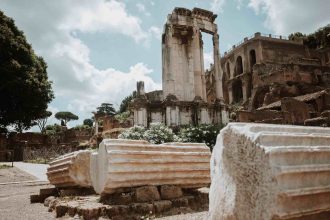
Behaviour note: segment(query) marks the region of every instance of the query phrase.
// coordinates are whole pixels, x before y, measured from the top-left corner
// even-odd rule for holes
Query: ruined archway
[[[230,69],[230,65],[228,61],[226,64],[226,74],[228,79],[231,78]]]
[[[235,76],[239,75],[243,73],[243,66],[242,57],[240,56],[238,56],[236,60],[235,67],[235,72],[234,76]]]
[[[252,74],[254,64],[256,64],[256,53],[254,49],[250,50],[249,55],[250,67],[250,71]]]
[[[233,81],[232,86],[232,91],[233,103],[237,103],[241,101],[242,101],[243,97],[242,81],[239,79],[237,79]]]

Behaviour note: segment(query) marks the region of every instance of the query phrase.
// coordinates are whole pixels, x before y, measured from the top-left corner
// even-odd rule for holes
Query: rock
[[[142,186],[144,187],[140,187],[135,190],[136,200],[138,202],[146,202],[160,200],[160,196],[158,190],[156,186]]]
[[[187,207],[189,206],[188,199],[189,198],[184,197],[183,198],[179,198],[171,200],[173,207]]]
[[[30,195],[30,202],[33,203],[40,203],[41,201],[39,194],[34,194],[36,195]]]
[[[172,202],[168,200],[163,200],[159,201],[156,201],[152,204],[154,204],[154,209],[156,213],[162,213],[167,211],[171,209],[172,205]]]
[[[52,161],[47,169],[47,174],[49,182],[57,187],[91,187],[90,167],[90,163],[91,151],[87,150],[80,150],[82,151],[77,151],[67,154],[61,156]]]
[[[176,186],[170,185],[164,185],[160,187],[160,190],[161,198],[165,200],[169,199],[173,199],[178,198],[183,196],[183,193],[181,188]]]
[[[154,208],[153,204],[143,203],[133,203],[135,204],[131,204],[130,207],[133,212],[144,215],[153,213],[154,212],[153,208]]]
[[[69,201],[67,205],[68,205],[68,210],[67,212],[69,216],[73,217],[75,216],[77,212],[77,208],[79,205],[79,203],[75,201]]]
[[[50,196],[46,198],[44,202],[44,206],[47,207],[49,207],[50,203],[56,199],[54,196]]]
[[[101,197],[101,202],[105,204],[116,205],[127,205],[133,203],[134,203],[135,193],[129,192],[127,193],[118,193],[109,195],[105,195]]]
[[[51,212],[54,210],[55,210],[56,206],[59,202],[59,200],[57,199],[50,201],[49,205],[48,208],[49,206],[48,211]]]
[[[106,213],[109,218],[112,219],[116,216],[122,215],[121,216],[127,215],[128,211],[129,213],[130,208],[129,206],[123,205],[116,205],[112,206],[107,206],[106,209]]]
[[[152,144],[145,141],[137,141],[114,139],[104,139],[99,147],[98,154],[92,154],[91,161],[92,184],[96,192],[100,194],[112,194],[127,188],[149,185],[159,186],[164,185],[175,185],[185,188],[195,188],[209,185],[210,181],[209,161],[210,159],[210,150],[205,144],[177,143],[170,143],[158,145]]]
[[[318,219],[311,216],[330,210],[330,128],[262,124],[238,123],[230,123],[221,130],[212,153],[211,164],[211,174],[212,180],[209,197],[209,220],[240,220],[251,219],[255,220],[288,219]]]
[[[56,214],[56,218],[58,218],[64,216],[67,212],[68,211],[68,207],[67,203],[63,202],[61,202],[57,204],[55,208]]]
[[[92,220],[97,220],[99,218],[101,211],[101,210],[103,207],[103,205],[98,203],[86,203],[78,207],[77,208],[77,213],[85,219]]]

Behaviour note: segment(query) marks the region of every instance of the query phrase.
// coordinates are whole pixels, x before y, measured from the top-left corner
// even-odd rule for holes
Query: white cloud
[[[139,12],[140,12],[146,15],[147,16],[151,16],[151,14],[146,10],[145,6],[141,3],[137,3],[136,6]]]
[[[282,34],[287,35],[293,32],[297,32],[310,33],[314,31],[318,28],[326,25],[330,23],[330,1],[318,0],[312,0],[314,1],[306,0],[249,0],[249,7],[253,8],[257,14],[266,14],[265,28],[266,27],[272,30],[277,34]]]
[[[115,68],[100,69],[96,68],[90,61],[90,49],[79,39],[75,33],[76,31],[87,32],[111,32],[129,36],[137,42],[149,42],[152,35],[151,32],[156,33],[158,28],[152,27],[145,31],[141,28],[139,19],[131,15],[126,11],[125,4],[118,1],[112,0],[108,1],[98,0],[91,1],[85,0],[65,1],[67,0],[49,1],[38,0],[32,1],[5,0],[0,2],[0,6],[6,15],[14,18],[15,22],[19,29],[23,30],[28,40],[39,55],[44,57],[48,65],[48,74],[53,83],[56,98],[54,102],[50,104],[49,109],[55,114],[58,110],[63,111],[70,110],[79,115],[80,123],[85,118],[92,117],[91,113],[101,102],[108,102],[119,105],[122,99],[136,89],[136,81],[144,80],[147,91],[161,88],[161,84],[154,81],[149,75],[154,71],[145,64],[141,63],[133,64],[127,72],[114,69]],[[52,117],[49,122],[54,123],[56,120]],[[23,8],[25,13],[20,13]],[[74,121],[71,125],[75,125]]]
[[[220,13],[223,12],[223,8],[226,0],[212,0],[211,5],[211,10],[216,13]]]
[[[162,35],[162,31],[161,28],[155,26],[151,26],[153,27],[150,27],[149,32],[151,34],[157,39],[160,40]]]

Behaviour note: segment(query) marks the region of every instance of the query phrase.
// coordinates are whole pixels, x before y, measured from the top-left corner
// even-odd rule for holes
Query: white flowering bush
[[[138,126],[134,126],[122,132],[118,137],[120,139],[125,139],[140,140],[144,140],[144,134],[146,130],[144,127]]]
[[[154,144],[159,144],[163,143],[170,142],[178,141],[178,137],[173,133],[172,129],[161,123],[151,123],[149,129],[145,131],[144,135],[144,139]]]
[[[223,126],[222,125],[204,124],[205,125],[194,126],[190,126],[182,128],[179,133],[179,136],[182,142],[184,142],[205,143],[212,150],[216,142],[216,139],[219,132]]]

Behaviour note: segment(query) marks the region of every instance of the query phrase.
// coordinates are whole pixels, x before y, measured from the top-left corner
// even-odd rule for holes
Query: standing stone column
[[[200,30],[196,28],[195,27],[192,42],[193,51],[194,57],[193,55],[194,63],[194,80],[195,96],[199,96],[204,100],[206,100],[206,97],[203,97],[203,90],[202,75],[203,71],[202,68],[203,64],[203,60],[201,60],[201,47],[200,43],[201,41],[200,34]]]
[[[219,36],[216,32],[213,36],[213,47],[214,53],[213,51],[214,57],[214,68],[216,84],[216,98],[220,100],[223,100],[223,94],[222,79],[222,75],[220,63],[219,44]]]

